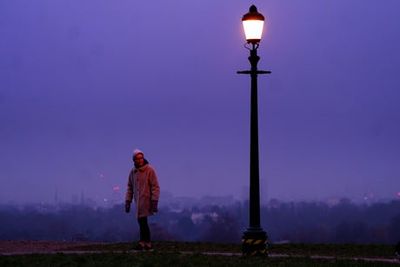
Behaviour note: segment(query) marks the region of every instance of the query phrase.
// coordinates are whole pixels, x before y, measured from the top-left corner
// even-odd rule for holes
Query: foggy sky
[[[9,202],[53,201],[56,193],[60,200],[69,201],[74,194],[97,199],[110,198],[114,186],[119,186],[123,198],[134,148],[140,148],[157,171],[162,193],[167,191],[179,196],[230,195],[239,198],[247,197],[249,178],[250,78],[246,75],[237,75],[236,71],[250,68],[240,19],[253,3],[267,19],[259,51],[259,68],[273,72],[259,77],[259,109],[260,177],[262,199],[311,200],[333,197],[361,198],[366,194],[379,198],[395,198],[400,189],[400,51],[399,0],[338,0],[202,1],[172,1],[38,0],[0,1],[0,203]]]

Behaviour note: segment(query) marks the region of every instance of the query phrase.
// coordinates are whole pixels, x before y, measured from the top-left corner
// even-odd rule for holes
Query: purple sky
[[[400,29],[398,17],[400,0],[374,1],[370,0],[238,1],[224,0],[182,1],[24,0],[8,0],[0,3],[0,202],[53,201],[56,190],[60,200],[70,201],[72,194],[99,199],[111,196],[113,186],[119,185],[124,192],[133,149],[139,147],[157,170],[162,191],[168,191],[178,196],[231,195],[237,198],[246,197],[249,180],[249,145],[250,77],[235,72],[249,68],[240,18],[253,3],[266,18],[264,37],[259,48],[260,68],[273,71],[271,75],[259,77],[260,178],[262,199],[307,200],[341,197],[360,199],[367,193],[379,198],[395,198],[400,186]]]

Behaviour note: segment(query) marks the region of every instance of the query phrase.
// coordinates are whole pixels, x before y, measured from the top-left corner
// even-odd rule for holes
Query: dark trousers
[[[142,218],[138,218],[138,221],[140,229],[140,241],[150,242],[150,229],[149,229],[147,217],[140,217]]]

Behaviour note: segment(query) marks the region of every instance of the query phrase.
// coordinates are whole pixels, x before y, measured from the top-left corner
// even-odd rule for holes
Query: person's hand
[[[130,202],[126,201],[125,204],[125,212],[128,213],[130,212],[131,204]]]
[[[151,203],[151,211],[154,213],[158,212],[158,201],[156,200],[152,200]]]

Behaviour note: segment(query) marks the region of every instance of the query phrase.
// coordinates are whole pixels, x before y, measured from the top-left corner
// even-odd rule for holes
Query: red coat
[[[134,198],[136,206],[136,214],[137,218],[153,215],[153,213],[151,210],[151,201],[155,200],[158,201],[159,199],[160,190],[157,177],[155,171],[151,165],[147,164],[140,168],[133,168],[129,175],[126,195],[126,199],[130,204]]]

